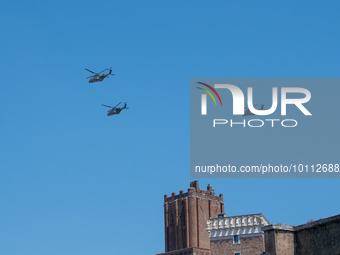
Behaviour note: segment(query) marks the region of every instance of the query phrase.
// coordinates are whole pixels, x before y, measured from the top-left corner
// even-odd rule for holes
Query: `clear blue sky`
[[[0,254],[13,255],[92,255],[133,254],[148,255],[164,252],[163,195],[189,188],[189,81],[195,77],[339,77],[339,1],[123,1],[4,1],[0,2],[0,25],[1,31],[0,46],[0,129],[0,192],[1,196],[0,225]],[[296,225],[340,213],[339,192],[340,179],[200,179],[200,185],[204,188],[210,182],[217,193],[224,193],[226,213],[232,215],[262,212],[269,221]],[[111,66],[116,76],[99,83],[89,84],[85,78],[90,75],[84,68],[99,71]],[[128,102],[129,109],[117,116],[108,117],[102,104],[114,105],[121,101]],[[331,141],[318,141],[314,146],[333,146],[338,151],[339,136],[334,136]],[[337,120],[339,109],[338,101],[336,107],[328,117]],[[339,120],[331,123],[339,128]],[[337,86],[333,94],[340,92]]]

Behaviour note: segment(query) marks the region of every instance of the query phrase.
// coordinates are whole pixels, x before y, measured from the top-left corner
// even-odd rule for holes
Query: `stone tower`
[[[209,235],[206,230],[208,218],[216,218],[219,214],[224,213],[223,195],[215,196],[215,192],[209,183],[206,190],[200,190],[198,181],[191,182],[186,194],[182,189],[177,196],[175,192],[172,193],[171,197],[164,195],[164,211],[165,233],[165,251],[164,255],[177,254],[201,254],[205,255],[210,254],[210,244]]]

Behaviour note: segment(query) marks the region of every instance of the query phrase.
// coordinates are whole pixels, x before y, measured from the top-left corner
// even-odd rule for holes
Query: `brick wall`
[[[265,238],[265,247],[266,255],[340,255],[340,215],[336,215],[328,218],[310,222],[309,223],[300,225],[296,227],[283,225],[271,225],[263,227]]]
[[[159,255],[211,255],[210,250],[201,248],[184,248],[186,249],[175,250],[177,251],[172,251],[160,254],[156,254]]]
[[[240,237],[240,243],[238,244],[233,244],[233,239],[224,239],[211,241],[211,245],[210,251],[211,249],[211,255],[236,255],[234,254],[239,253],[242,255],[261,255],[265,251],[264,244],[264,237],[262,236],[258,236],[256,237]]]
[[[295,231],[294,227],[290,226],[282,225],[271,225],[261,228],[264,232],[265,240],[265,247],[266,255],[295,255]]]
[[[276,238],[275,244],[276,246],[276,250],[277,254],[284,255],[294,255],[294,232],[281,230],[276,231],[274,230]]]
[[[327,254],[336,255],[340,255],[340,215],[302,225],[296,227],[296,250],[297,254],[302,255],[329,255]]]
[[[271,230],[266,230],[265,232],[264,230],[265,247],[265,249],[266,255],[276,255],[275,235],[275,231]],[[291,254],[293,255],[295,253]]]
[[[182,189],[178,195],[174,192],[172,193],[171,197],[164,195],[164,212],[165,234],[165,252],[174,251],[186,248],[193,247],[208,249],[210,248],[210,243],[209,234],[206,230],[206,221],[211,217],[217,217],[218,214],[224,212],[223,194],[216,196],[214,191],[209,184],[206,191],[200,189],[197,181],[191,183],[186,194]]]

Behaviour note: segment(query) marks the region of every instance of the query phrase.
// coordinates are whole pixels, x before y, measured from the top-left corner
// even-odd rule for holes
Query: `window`
[[[234,235],[234,242],[232,243],[237,244],[241,243],[240,242],[239,236],[238,235]]]
[[[240,253],[235,253],[235,255],[240,255]]]

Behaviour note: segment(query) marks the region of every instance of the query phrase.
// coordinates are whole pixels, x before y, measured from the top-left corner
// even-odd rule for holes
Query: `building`
[[[189,255],[193,254],[200,255],[210,255],[210,244],[209,235],[206,229],[206,223],[208,219],[217,217],[218,214],[224,213],[223,195],[215,196],[215,192],[209,183],[206,191],[200,189],[198,181],[191,182],[186,194],[182,189],[177,196],[175,192],[173,192],[171,197],[164,195],[164,212],[165,234],[165,252],[161,255]]]
[[[298,226],[289,226],[281,224],[270,224],[266,218],[261,214],[253,214],[233,216],[227,216],[224,211],[223,193],[217,196],[209,183],[206,191],[200,189],[198,181],[191,182],[186,194],[182,189],[177,196],[174,191],[170,197],[164,196],[165,249],[165,253],[157,254],[159,255],[265,255],[340,255],[340,215],[309,222]]]
[[[248,255],[262,255],[265,251],[264,234],[262,230],[263,227],[270,224],[262,214],[257,214],[243,215],[228,217],[224,214],[220,214],[217,218],[209,219],[207,222],[207,229],[210,239],[210,249],[212,255],[233,255],[237,254]]]
[[[340,255],[340,214],[338,215],[310,222],[297,226],[290,226],[279,224],[274,224],[263,227],[265,238],[265,245],[266,255]]]

